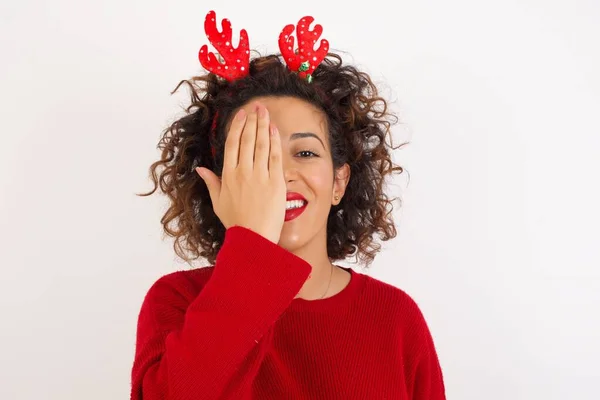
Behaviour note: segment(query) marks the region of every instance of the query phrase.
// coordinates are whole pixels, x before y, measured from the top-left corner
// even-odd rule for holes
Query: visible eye
[[[316,153],[312,151],[308,150],[304,150],[297,153],[298,154],[306,154],[303,156],[299,156],[302,158],[309,158],[314,157],[318,157],[320,156]],[[306,155],[307,154],[309,155]]]

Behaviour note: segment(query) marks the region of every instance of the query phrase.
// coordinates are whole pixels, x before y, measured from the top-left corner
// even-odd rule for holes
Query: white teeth
[[[288,210],[298,208],[304,206],[306,203],[304,201],[300,200],[293,200],[291,201],[286,201],[286,210]]]

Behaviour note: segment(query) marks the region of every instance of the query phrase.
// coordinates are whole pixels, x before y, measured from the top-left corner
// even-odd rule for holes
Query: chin
[[[296,249],[300,248],[304,244],[302,240],[301,236],[296,233],[286,232],[286,229],[283,229],[279,240],[278,245],[287,250],[291,252]]]

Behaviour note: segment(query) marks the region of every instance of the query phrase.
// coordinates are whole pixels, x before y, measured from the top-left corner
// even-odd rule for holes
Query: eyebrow
[[[323,142],[319,136],[311,132],[296,132],[298,133],[294,133],[290,136],[290,140],[298,139],[308,137],[313,137],[320,141],[324,149],[325,149],[325,146]]]

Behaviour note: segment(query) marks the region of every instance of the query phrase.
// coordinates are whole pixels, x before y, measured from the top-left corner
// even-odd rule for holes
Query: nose
[[[290,182],[298,179],[298,172],[297,167],[294,162],[293,158],[284,148],[282,152],[282,166],[283,170],[284,178],[286,182]]]

